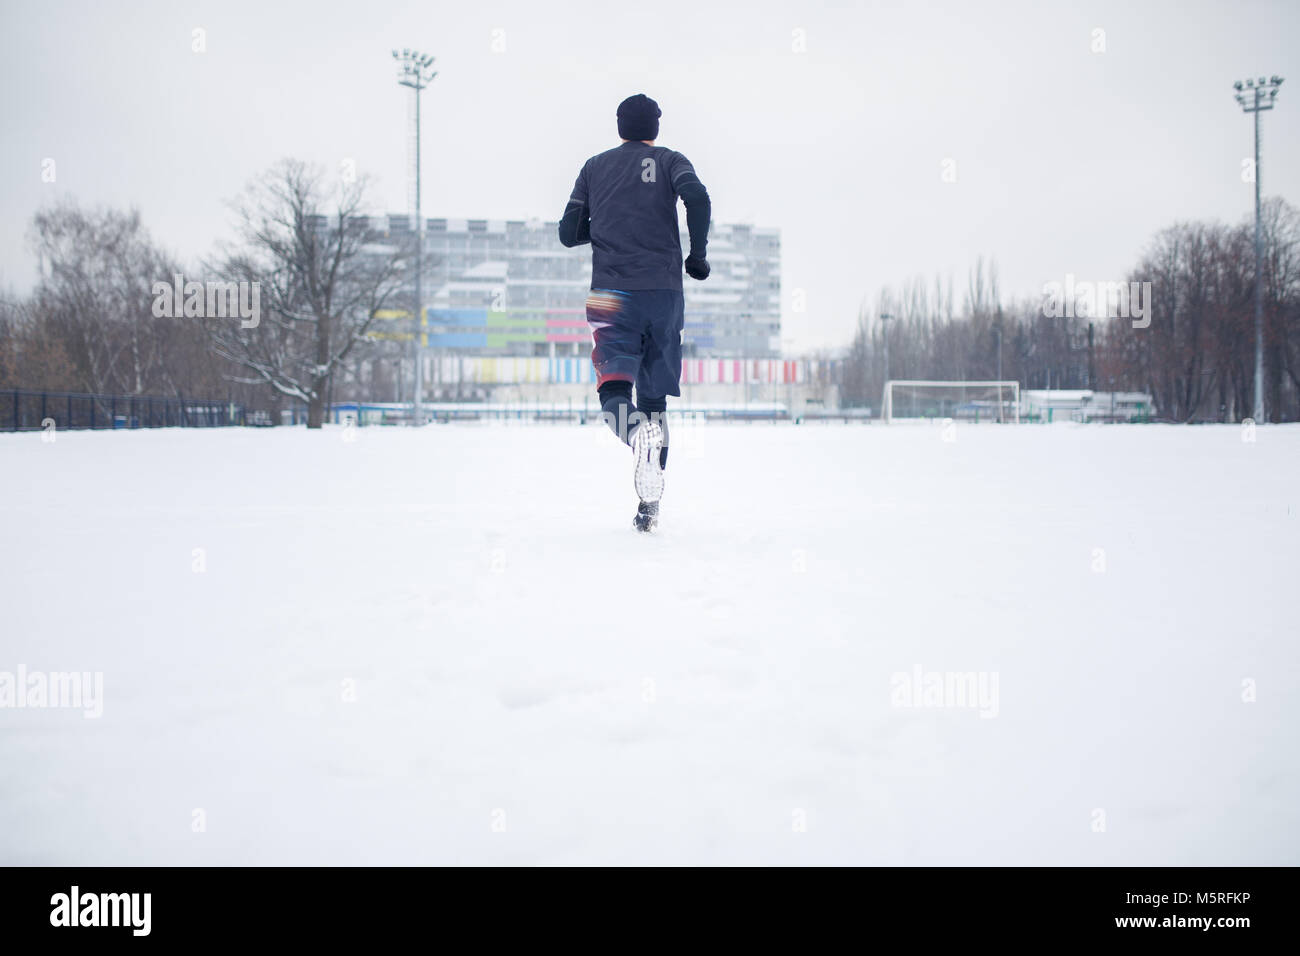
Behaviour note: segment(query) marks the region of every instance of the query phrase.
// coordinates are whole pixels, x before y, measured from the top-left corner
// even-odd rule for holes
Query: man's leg
[[[602,417],[607,425],[623,443],[631,445],[631,435],[636,426],[648,419],[633,402],[632,393],[632,382],[624,380],[609,380],[598,386],[598,395],[601,403]]]
[[[668,428],[666,410],[668,396],[679,396],[682,359],[681,343],[684,318],[683,293],[675,290],[657,290],[646,295],[652,298],[651,312],[642,346],[643,359],[636,378],[637,409],[648,419],[658,422],[663,434],[663,445],[660,455],[660,469],[666,468],[668,453]]]
[[[604,421],[621,441],[629,445],[631,433],[640,420],[632,400],[632,384],[638,373],[642,362],[643,337],[640,321],[629,294],[618,290],[592,289],[586,301],[586,316],[593,335],[592,361],[597,375],[597,389]]]
[[[663,435],[659,422],[649,420],[632,402],[632,382],[641,380],[647,346],[653,344],[646,327],[662,306],[658,292],[628,292],[594,289],[588,295],[586,312],[593,334],[593,362],[596,372],[603,419],[618,438],[632,448],[634,455],[634,486],[641,502],[635,526],[640,530],[653,530],[653,517],[663,490]],[[645,389],[638,389],[638,394],[646,394]],[[648,394],[661,394],[651,389]]]
[[[668,428],[665,411],[667,402],[666,397],[647,397],[639,376],[636,394],[636,415],[650,427],[658,427],[657,439],[660,443],[658,454],[654,458],[653,446],[649,449],[634,447],[638,456],[637,477],[638,493],[641,499],[633,524],[639,532],[654,532],[658,526],[659,500],[662,494],[664,481],[663,475],[668,453]],[[651,475],[658,491],[648,497],[641,491],[642,475]]]

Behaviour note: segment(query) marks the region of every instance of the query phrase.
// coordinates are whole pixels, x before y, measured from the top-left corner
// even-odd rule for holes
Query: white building
[[[1097,392],[1090,390],[1021,390],[1021,422],[1125,422],[1148,421],[1156,414],[1151,394],[1138,392]]]

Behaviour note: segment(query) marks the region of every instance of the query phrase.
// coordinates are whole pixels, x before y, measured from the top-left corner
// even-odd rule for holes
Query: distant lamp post
[[[882,335],[884,350],[885,382],[888,383],[890,376],[889,343],[888,336],[888,327],[887,323],[895,318],[891,314],[883,313],[879,316],[882,326]]]
[[[421,204],[420,119],[420,93],[438,75],[431,68],[435,58],[410,49],[394,50],[392,55],[398,66],[397,83],[413,90],[415,109],[414,142],[415,168],[414,174],[415,186],[415,314],[413,322],[414,390],[412,416],[415,423],[422,423],[422,394],[423,384],[422,361],[423,312],[422,291],[422,236],[424,228]]]
[[[1001,311],[999,308],[998,321],[995,329],[997,340],[997,378],[1000,382],[1003,376],[1002,365],[1002,322]]]
[[[1235,98],[1245,113],[1254,113],[1255,233],[1254,237],[1255,273],[1254,316],[1255,320],[1255,378],[1253,418],[1258,423],[1264,422],[1263,371],[1263,331],[1262,308],[1263,288],[1262,265],[1261,192],[1260,161],[1260,112],[1272,109],[1283,78],[1275,75],[1267,79],[1260,77],[1234,82]]]

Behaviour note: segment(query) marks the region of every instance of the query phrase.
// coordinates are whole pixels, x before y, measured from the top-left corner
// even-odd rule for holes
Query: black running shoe
[[[642,501],[639,506],[637,514],[634,519],[634,528],[638,531],[644,533],[654,532],[657,528],[657,520],[659,508],[659,501],[650,502]]]

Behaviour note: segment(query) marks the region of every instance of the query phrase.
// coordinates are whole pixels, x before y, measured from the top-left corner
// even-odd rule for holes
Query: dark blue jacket
[[[686,156],[667,148],[632,140],[590,158],[581,169],[558,229],[560,242],[568,248],[590,242],[593,248],[592,288],[628,289],[682,289],[682,259],[676,205],[679,195],[686,205],[691,255],[705,259],[710,215],[710,199]]]

